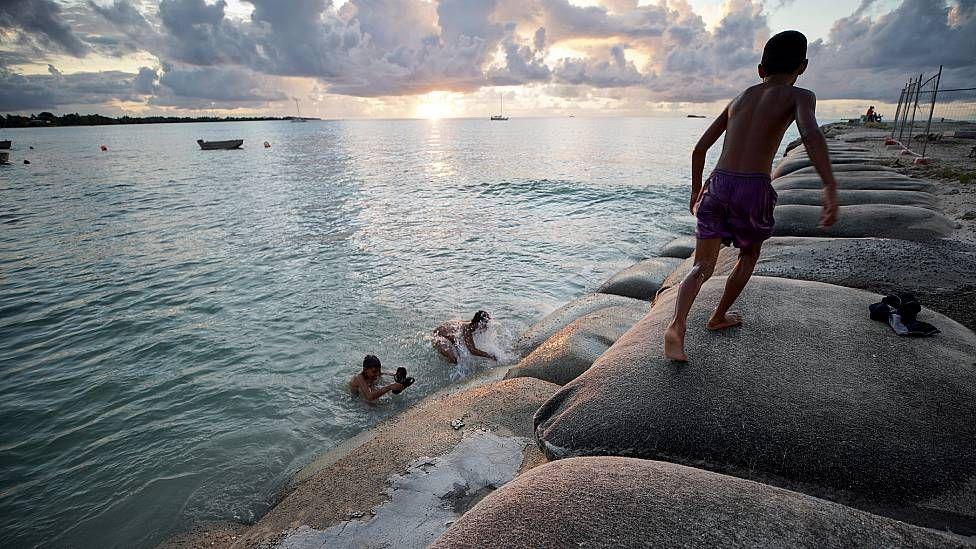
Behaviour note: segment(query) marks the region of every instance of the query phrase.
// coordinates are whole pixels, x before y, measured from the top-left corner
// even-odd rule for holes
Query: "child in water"
[[[674,361],[688,361],[684,346],[687,316],[703,284],[713,273],[721,243],[730,243],[740,250],[737,262],[727,281],[724,294],[705,326],[712,331],[742,325],[742,316],[729,310],[749,280],[759,257],[762,243],[772,235],[774,223],[773,214],[777,196],[770,179],[771,164],[785,131],[795,121],[808,154],[823,182],[823,205],[820,226],[829,228],[837,218],[836,182],[832,173],[825,139],[818,126],[815,114],[816,97],[813,92],[793,85],[807,67],[805,36],[797,31],[785,31],[772,37],[765,46],[758,72],[763,81],[747,89],[730,102],[699,140],[692,155],[692,181],[690,211],[697,216],[696,243],[694,266],[679,286],[674,317],[664,336],[664,355]],[[715,168],[703,187],[702,180],[706,152],[724,132],[725,136],[722,153]]]
[[[361,397],[365,400],[371,402],[379,398],[388,392],[393,391],[397,394],[405,388],[403,384],[395,382],[380,388],[376,388],[376,385],[382,375],[380,359],[373,355],[365,355],[361,373],[352,377],[348,383],[348,388],[352,395]]]
[[[436,328],[433,333],[433,345],[451,364],[457,364],[462,348],[466,349],[471,355],[486,358],[497,361],[497,357],[490,353],[478,349],[474,341],[474,336],[487,330],[490,316],[486,311],[478,310],[470,322],[465,322],[461,320],[450,321]]]

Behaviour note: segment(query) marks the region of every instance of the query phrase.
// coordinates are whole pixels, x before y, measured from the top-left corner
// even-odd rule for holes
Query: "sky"
[[[667,116],[716,113],[741,90],[759,80],[756,71],[764,42],[774,33],[793,28],[808,35],[810,67],[797,83],[817,93],[821,119],[856,116],[872,103],[891,110],[908,75],[934,72],[943,64],[943,84],[958,87],[976,86],[976,0],[472,0],[0,0],[0,112],[33,113],[42,111],[142,115],[296,115],[332,118],[482,117],[498,111],[501,99],[510,116]]]

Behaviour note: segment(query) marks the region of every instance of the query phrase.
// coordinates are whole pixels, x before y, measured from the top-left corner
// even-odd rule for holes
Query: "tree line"
[[[77,113],[58,115],[48,112],[43,112],[27,116],[11,114],[0,116],[0,127],[11,128],[61,126],[87,126],[137,124],[179,123],[216,122],[261,121],[286,120],[293,117],[216,117],[212,116],[192,117],[157,116],[137,117],[125,116],[112,118],[96,114],[81,115]]]

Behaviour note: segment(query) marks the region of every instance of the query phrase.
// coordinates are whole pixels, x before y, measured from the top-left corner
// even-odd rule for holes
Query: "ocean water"
[[[690,233],[694,222],[687,210],[690,152],[708,119],[554,119],[348,121],[231,123],[9,130],[0,134],[15,141],[10,165],[0,167],[0,544],[4,546],[149,547],[195,520],[254,520],[265,511],[289,476],[322,452],[443,387],[491,364],[470,360],[455,368],[437,357],[426,336],[438,323],[488,309],[496,321],[492,344],[500,352],[521,329],[635,261],[651,256],[673,236]],[[418,382],[396,398],[372,407],[350,399],[343,388],[368,352],[379,356],[388,370],[405,365]],[[245,138],[244,150],[199,151],[195,139]]]

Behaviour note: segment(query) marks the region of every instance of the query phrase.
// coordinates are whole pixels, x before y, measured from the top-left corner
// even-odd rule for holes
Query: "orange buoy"
[[[271,144],[267,141],[266,140],[263,144],[264,148],[270,148],[271,146]]]
[[[104,152],[108,150],[107,146],[103,144],[104,145],[100,145],[100,150]]]

